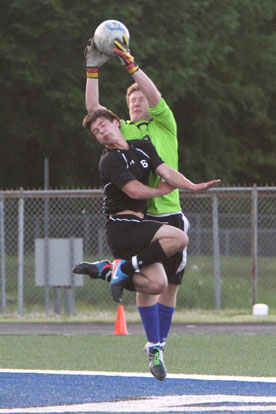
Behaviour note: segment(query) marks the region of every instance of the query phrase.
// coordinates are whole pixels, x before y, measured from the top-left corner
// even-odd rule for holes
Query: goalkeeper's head
[[[136,91],[140,91],[140,89],[137,83],[135,82],[136,83],[132,83],[131,86],[129,86],[126,92],[126,101],[128,108],[129,106],[129,102],[131,94]]]
[[[129,110],[129,113],[131,121],[135,122],[143,120],[149,121],[151,119],[151,115],[149,114],[148,107],[148,101],[146,97],[142,91],[140,89],[137,83],[133,83],[127,90],[126,95],[126,102],[128,106]]]

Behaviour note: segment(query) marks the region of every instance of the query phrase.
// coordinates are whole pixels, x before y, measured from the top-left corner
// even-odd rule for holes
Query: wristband
[[[135,63],[136,62],[130,62],[130,63],[124,66],[126,70],[127,70],[130,75],[134,74],[139,68]]]
[[[99,76],[99,68],[86,68],[86,72],[87,78],[97,79]]]

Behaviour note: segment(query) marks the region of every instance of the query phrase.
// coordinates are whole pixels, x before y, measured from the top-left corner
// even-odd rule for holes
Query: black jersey
[[[102,154],[99,164],[99,168],[103,185],[104,199],[103,210],[106,215],[114,214],[120,211],[127,210],[131,210],[144,213],[146,209],[146,200],[139,200],[131,198],[121,190],[124,185],[133,180],[137,180],[148,186],[149,173],[157,168],[163,162],[157,153],[154,146],[149,142],[142,140],[132,140],[128,142],[129,146],[129,150],[121,149],[105,149]]]

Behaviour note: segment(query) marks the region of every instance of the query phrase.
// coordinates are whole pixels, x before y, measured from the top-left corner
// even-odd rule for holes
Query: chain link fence
[[[0,213],[1,309],[2,313],[16,313],[21,316],[29,312],[61,313],[64,309],[69,314],[105,309],[113,305],[107,283],[72,274],[72,266],[82,260],[94,261],[106,258],[113,259],[105,240],[105,217],[101,211],[102,201],[101,190],[31,191],[0,191]],[[256,302],[266,302],[272,310],[276,308],[276,202],[276,187],[251,187],[249,188],[225,188],[213,189],[206,193],[196,194],[185,192],[180,192],[182,208],[191,225],[190,229],[188,251],[188,262],[183,281],[178,294],[178,308],[217,309],[248,309]],[[123,299],[126,306],[135,307],[135,294],[125,291]]]

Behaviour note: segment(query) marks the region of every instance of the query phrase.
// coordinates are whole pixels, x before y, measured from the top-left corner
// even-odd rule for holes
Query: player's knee
[[[186,248],[189,242],[189,238],[187,234],[184,232],[183,233],[183,239],[184,237],[183,242],[183,250]]]
[[[189,239],[186,233],[184,232],[180,232],[182,233],[179,233],[176,241],[177,251],[181,251],[185,249],[187,247]]]
[[[156,280],[153,286],[152,287],[152,294],[157,295],[161,294],[167,287],[168,285],[167,279],[165,279],[161,278],[160,280]]]

